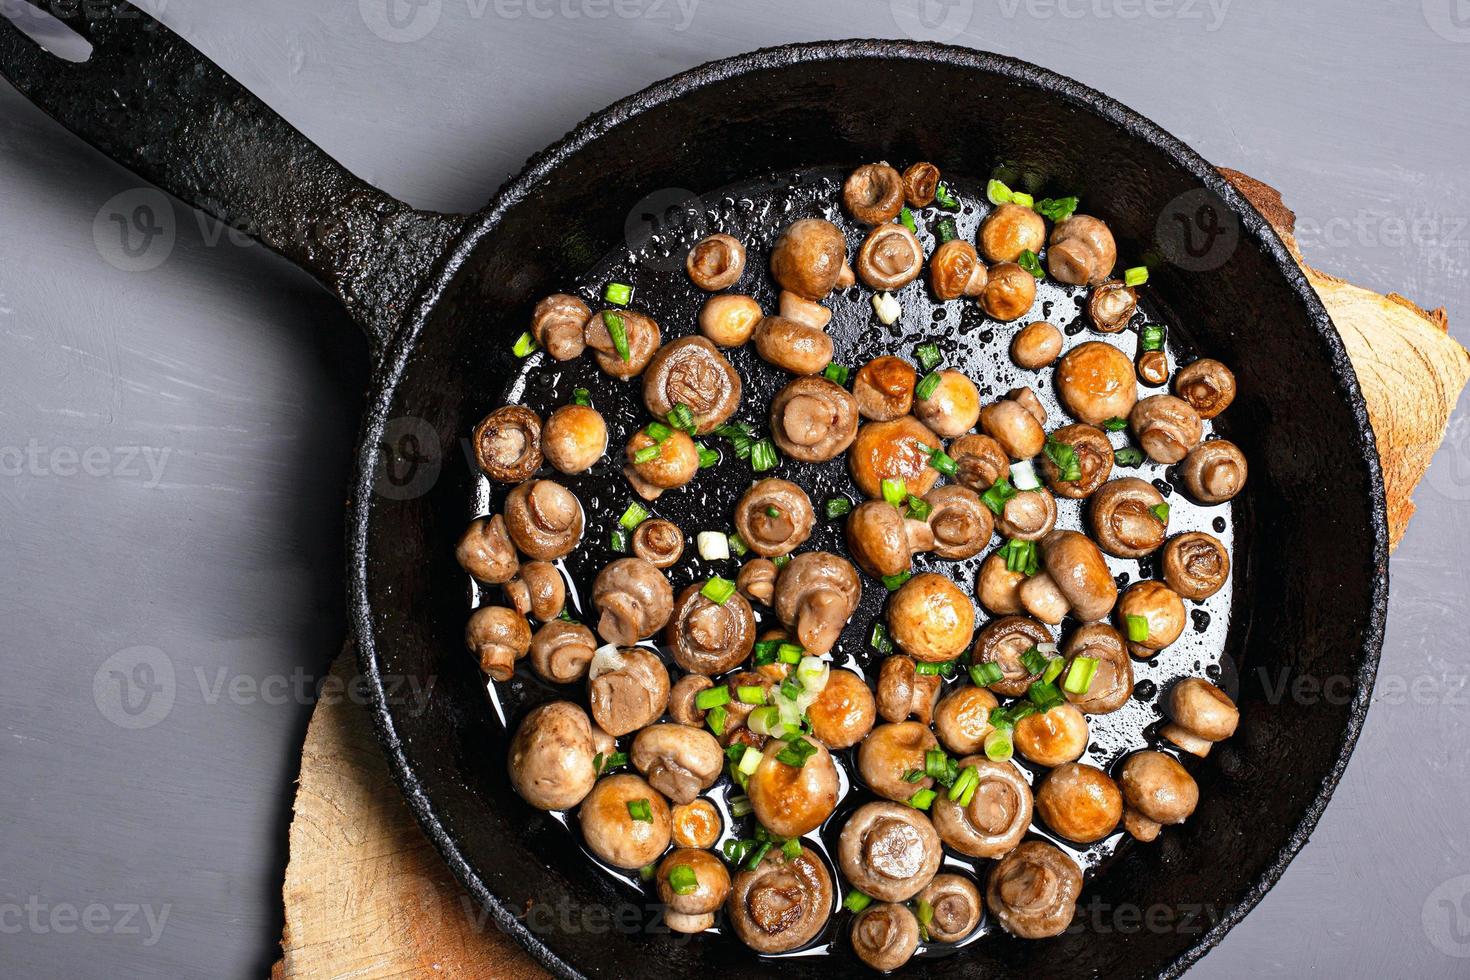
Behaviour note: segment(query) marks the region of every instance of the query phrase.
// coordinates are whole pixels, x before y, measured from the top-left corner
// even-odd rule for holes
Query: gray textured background
[[[0,976],[260,976],[277,954],[286,825],[310,699],[299,679],[323,675],[342,634],[342,505],[366,358],[335,304],[287,264],[179,207],[154,213],[171,232],[129,272],[112,217],[151,202],[135,179],[72,138],[0,83],[0,599],[5,625],[0,664]],[[724,0],[420,0],[386,20],[383,0],[255,0],[247,5],[168,0],[160,16],[355,172],[421,207],[473,210],[531,153],[604,104],[682,68],[765,44],[846,36],[932,36],[1037,61],[1106,91],[1178,134],[1211,159],[1275,184],[1301,217],[1303,250],[1319,268],[1450,311],[1455,336],[1470,340],[1469,187],[1470,6],[1459,0],[1280,3],[1252,0],[956,0],[923,23],[909,0],[833,3]],[[1470,549],[1470,419],[1463,407],[1417,498],[1421,509],[1393,562],[1393,604],[1378,696],[1350,769],[1311,843],[1257,910],[1194,972],[1201,977],[1327,975],[1451,977],[1470,973],[1470,790],[1464,554]],[[157,696],[121,711],[119,679]]]

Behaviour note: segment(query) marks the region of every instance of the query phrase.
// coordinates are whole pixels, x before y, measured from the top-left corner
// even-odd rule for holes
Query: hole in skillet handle
[[[92,43],[50,11],[27,0],[0,0],[0,17],[7,21],[34,43],[48,53],[62,60],[76,64],[86,63],[95,51]],[[83,8],[78,7],[74,16],[85,16]]]

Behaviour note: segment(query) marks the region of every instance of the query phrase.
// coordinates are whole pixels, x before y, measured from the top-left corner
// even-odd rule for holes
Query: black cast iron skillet
[[[981,181],[1002,165],[1074,191],[1116,231],[1122,255],[1157,255],[1149,294],[1196,347],[1233,365],[1242,384],[1229,429],[1252,461],[1252,493],[1234,512],[1241,536],[1227,649],[1239,667],[1240,730],[1198,768],[1202,800],[1194,817],[1150,847],[1125,847],[1083,895],[1102,914],[1060,938],[1032,944],[990,935],[957,958],[911,962],[907,975],[1177,975],[1211,948],[1268,890],[1309,835],[1344,769],[1366,712],[1382,641],[1387,597],[1387,542],[1382,479],[1362,397],[1340,340],[1317,299],[1268,225],[1206,162],[1160,129],[1101,94],[1027,63],[953,47],[882,41],[829,42],[764,50],[692,70],[607,108],[535,158],[475,216],[420,213],[360,182],[181,39],[122,0],[70,8],[69,24],[95,47],[82,65],[54,59],[7,22],[0,22],[0,70],[24,95],[106,154],[189,203],[250,232],[332,289],[367,333],[377,359],[358,455],[348,543],[351,617],[382,743],[408,802],[456,875],[501,926],[559,975],[757,977],[770,968],[721,939],[688,941],[644,928],[649,915],[565,846],[566,837],[506,789],[499,726],[462,642],[464,582],[451,556],[473,481],[458,444],[515,368],[505,352],[537,298],[570,284],[623,239],[629,209],[650,190],[685,187],[702,194],[748,178],[877,159],[934,161],[950,175]],[[1239,240],[1222,254],[1193,253],[1159,240],[1176,221],[1194,222],[1199,199],[1211,200]],[[1295,700],[1279,695],[1281,678],[1345,679],[1352,697]],[[797,977],[837,976],[855,966],[846,956],[783,960],[780,970]],[[406,677],[437,681],[426,711],[392,694]]]

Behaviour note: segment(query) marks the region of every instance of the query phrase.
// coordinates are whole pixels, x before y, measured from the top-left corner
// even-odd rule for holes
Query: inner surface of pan
[[[1183,194],[1210,194],[1235,232],[1235,244],[1189,269],[1158,262],[1147,291],[1174,341],[1234,366],[1242,392],[1223,421],[1252,462],[1251,491],[1236,507],[1234,614],[1224,593],[1207,603],[1211,624],[1159,658],[1158,678],[1205,671],[1222,650],[1239,669],[1240,732],[1196,768],[1202,802],[1192,819],[1148,847],[1123,847],[1088,884],[1074,931],[1042,944],[987,934],[956,958],[915,960],[910,975],[1155,973],[1182,970],[1252,905],[1300,845],[1340,773],[1363,712],[1382,630],[1383,544],[1380,486],[1360,401],[1339,343],[1277,244],[1189,151],[1096,94],[1027,66],[955,49],[859,42],[769,52],[708,67],[618,105],[540,159],[492,205],[477,243],[422,330],[407,340],[375,411],[365,463],[380,476],[359,512],[356,610],[366,665],[383,683],[382,727],[411,803],[461,881],[548,964],[562,973],[679,976],[717,968],[732,976],[758,976],[770,968],[751,955],[732,956],[729,938],[688,939],[660,930],[657,906],[589,863],[565,828],[522,804],[505,781],[503,725],[462,642],[467,586],[451,551],[480,489],[462,442],[478,417],[509,393],[522,366],[507,354],[540,296],[574,286],[625,241],[629,224],[693,193],[705,196],[714,224],[751,206],[814,208],[842,169],[866,160],[933,160],[970,200],[999,166],[1027,174],[1047,192],[1079,193],[1084,209],[1110,221],[1124,257],[1158,253],[1160,228]],[[873,324],[857,295],[835,299],[839,358],[855,364],[881,351],[911,356],[915,343],[933,337],[993,395],[1017,382],[1003,352],[1012,330],[950,314],[937,322],[911,286],[902,337]],[[604,533],[628,499],[620,478],[593,479],[582,498],[594,520],[571,570],[580,586],[608,559]],[[723,527],[699,506],[702,493],[729,494],[750,472],[734,467],[656,505],[690,531]],[[689,332],[692,296],[677,274],[634,281],[670,336]],[[843,649],[869,659],[864,640],[881,606],[882,588],[870,582]],[[1353,697],[1292,700],[1290,680],[1343,677]],[[736,358],[750,386],[741,416],[757,420],[777,382]],[[578,383],[574,369],[523,395],[535,406],[564,402]],[[799,976],[825,976],[853,966],[839,957],[796,957],[780,967]],[[789,463],[784,470],[820,501],[837,475],[802,472]],[[393,695],[411,679],[435,684],[426,707]],[[1052,322],[1069,325],[1077,314],[1069,297],[1050,294]],[[546,691],[511,687],[502,706],[511,713]],[[638,400],[590,383],[599,408]],[[1181,507],[1174,530],[1224,515]],[[809,547],[836,545],[838,528],[822,525]],[[966,586],[970,571],[936,562]],[[410,457],[423,465],[404,478],[400,464]]]

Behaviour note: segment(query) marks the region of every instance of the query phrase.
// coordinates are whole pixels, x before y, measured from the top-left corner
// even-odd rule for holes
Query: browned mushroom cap
[[[1121,767],[1117,780],[1123,794],[1126,808],[1124,816],[1124,827],[1139,840],[1150,841],[1156,838],[1161,826],[1182,823],[1194,810],[1198,802],[1199,792],[1196,782],[1180,763],[1170,756],[1156,751],[1140,751],[1129,757]]]
[[[508,607],[481,606],[472,612],[466,626],[465,636],[467,648],[476,656],[483,671],[493,679],[502,682],[511,679],[515,662],[527,653],[531,640],[531,631],[524,617]]]
[[[704,730],[678,724],[655,724],[644,728],[634,737],[629,758],[632,764],[653,787],[676,803],[687,804],[715,782],[721,773],[725,759],[723,750],[714,737]]]
[[[1239,719],[1239,712],[1233,701],[1216,686],[1200,678],[1192,677],[1181,680],[1170,692],[1168,703],[1168,713],[1173,722],[1165,726],[1161,734],[1184,750],[1201,757],[1208,754],[1213,743],[1234,735]]]
[[[622,773],[600,779],[587,796],[578,812],[578,819],[585,843],[594,854],[608,864],[625,869],[640,868],[653,862],[669,845],[671,834],[669,808],[663,797],[638,775]],[[646,802],[650,820],[634,818],[629,804],[639,811]]]
[[[1022,662],[1022,656],[1034,647],[1055,642],[1052,634],[1043,624],[1027,617],[1011,615],[991,621],[978,634],[971,652],[971,663],[976,666],[986,663],[996,663],[1002,670],[1002,679],[987,686],[991,691],[1004,696],[1019,696],[1025,694],[1030,684],[1041,675],[1030,672]]]
[[[668,854],[659,865],[656,876],[660,900],[665,904],[664,922],[673,932],[694,934],[714,926],[714,914],[724,904],[730,889],[730,878],[724,863],[708,850],[682,847]],[[687,874],[693,874],[694,888],[683,886],[676,890],[669,878],[677,868],[686,869]]]
[[[775,592],[775,610],[780,621],[795,631],[797,640],[811,656],[821,656],[831,651],[848,619],[856,609],[862,590],[856,569],[845,559],[827,552],[807,552],[793,557],[777,581]]]
[[[905,200],[910,207],[916,208],[927,207],[934,201],[940,177],[940,171],[933,163],[921,161],[912,164],[905,169],[902,176]]]
[[[533,339],[556,361],[572,360],[581,355],[585,347],[584,327],[591,315],[591,310],[579,297],[566,294],[554,294],[539,301],[533,311],[530,328]]]
[[[764,314],[759,305],[752,297],[738,294],[720,294],[708,298],[702,307],[698,319],[698,325],[701,333],[714,343],[722,347],[732,348],[742,346],[749,341],[758,323]]]
[[[771,438],[785,455],[803,462],[820,462],[832,459],[846,450],[856,437],[858,422],[858,405],[853,396],[840,386],[822,377],[806,376],[792,380],[776,396],[770,405]]]
[[[670,681],[667,668],[655,654],[641,647],[626,647],[616,651],[606,650],[595,654],[588,673],[590,710],[599,727],[613,737],[618,737],[651,724],[666,712],[670,692]]]
[[[1037,619],[1050,625],[1059,625],[1071,609],[1067,600],[1048,573],[1042,571],[1025,578],[1018,586],[1017,595],[1025,612]]]
[[[851,556],[868,573],[879,578],[901,574],[910,568],[912,553],[930,549],[934,543],[932,531],[926,522],[905,518],[898,508],[884,501],[876,500],[861,503],[846,520],[845,534]]]
[[[773,246],[770,261],[772,275],[781,287],[811,300],[821,300],[837,286],[846,266],[846,241],[840,229],[824,219],[808,218],[797,220],[783,230]]]
[[[615,378],[625,379],[637,376],[649,363],[661,344],[661,333],[657,322],[647,315],[626,309],[600,311],[588,320],[585,333],[586,344],[594,350],[599,368]],[[626,338],[627,357],[622,356],[609,323],[619,323]]]
[[[957,464],[957,480],[963,485],[982,494],[996,483],[999,478],[1008,476],[1010,470],[1007,452],[998,441],[990,436],[981,434],[969,434],[956,439],[948,448],[947,453]]]
[[[541,435],[541,444],[546,460],[562,473],[575,474],[587,470],[603,456],[606,450],[608,438],[606,426],[602,416],[593,407],[576,404],[569,404],[556,409],[547,419]]]
[[[887,972],[899,969],[912,958],[920,939],[920,927],[914,912],[905,905],[885,902],[878,902],[867,906],[853,918],[851,926],[851,940],[854,954],[874,971]]]
[[[690,803],[674,806],[671,815],[673,843],[678,847],[704,849],[713,847],[720,836],[723,824],[719,811],[708,799],[696,799]]]
[[[952,943],[960,941],[974,932],[984,914],[980,891],[968,877],[952,873],[938,874],[918,896],[919,901],[928,905],[933,914],[927,926],[928,939],[933,942]]]
[[[1005,556],[996,551],[985,559],[977,575],[976,596],[981,605],[992,614],[1001,615],[1020,613],[1023,609],[1019,594],[1019,587],[1027,577],[1023,571],[1007,570]]]
[[[853,379],[853,393],[859,412],[864,418],[876,421],[891,421],[907,415],[912,407],[916,376],[915,368],[908,362],[894,356],[883,356],[871,360],[857,371]]]
[[[987,282],[980,296],[979,302],[986,315],[1005,323],[1022,317],[1031,307],[1036,297],[1036,279],[1021,266],[1011,262],[1000,262],[990,268]]]
[[[595,748],[590,721],[582,708],[570,702],[558,701],[539,706],[528,713],[517,728],[509,749],[508,768],[511,785],[530,805],[543,810],[562,810],[577,806],[592,790],[596,777],[594,765]]]
[[[940,793],[931,805],[931,819],[943,842],[961,853],[972,857],[995,858],[1010,852],[1020,842],[1031,822],[1033,803],[1031,790],[1020,770],[1010,762],[995,762],[982,755],[972,755],[959,760],[957,764],[961,770],[974,767],[980,779],[967,807],[949,799],[948,793]]]
[[[808,710],[812,733],[826,745],[833,749],[849,748],[862,740],[872,728],[875,721],[876,703],[871,690],[861,677],[849,670],[837,668],[831,670],[826,685]]]
[[[1089,737],[1089,726],[1084,714],[1071,703],[1064,703],[1037,714],[1030,715],[1017,722],[1013,734],[1014,748],[1026,759],[1038,765],[1052,767],[1077,760],[1086,749]]]
[[[922,573],[909,579],[890,597],[887,608],[888,633],[898,648],[921,661],[935,663],[954,660],[968,647],[974,632],[974,609],[970,600],[949,578],[933,573]]]
[[[843,187],[843,204],[851,215],[863,224],[878,225],[890,221],[899,214],[904,202],[905,182],[896,169],[886,163],[861,165],[847,177]]]
[[[1236,382],[1233,373],[1220,361],[1209,358],[1202,358],[1180,369],[1175,376],[1174,387],[1176,394],[1188,402],[1204,420],[1219,416],[1233,401],[1236,393]]]
[[[696,434],[708,434],[730,417],[739,406],[742,392],[741,377],[709,340],[701,336],[687,336],[670,342],[662,347],[649,364],[644,374],[643,400],[650,413],[665,420],[677,405],[688,406],[697,424]]]
[[[994,729],[989,720],[989,712],[999,704],[988,689],[965,684],[942,697],[935,711],[934,726],[941,744],[954,755],[961,756],[977,753],[982,750],[985,737]]]
[[[653,635],[667,623],[673,611],[673,596],[671,584],[660,570],[645,560],[635,557],[615,560],[605,567],[594,580],[592,602],[601,615],[597,632],[606,642],[622,646],[627,646]]]
[[[745,598],[737,592],[722,604],[714,602],[700,592],[705,582],[696,582],[686,587],[679,595],[665,631],[665,641],[678,665],[688,672],[715,676],[733,669],[749,655],[755,641],[756,626],[753,613]]]
[[[870,232],[858,252],[855,267],[856,274],[865,284],[876,290],[896,290],[915,280],[924,269],[924,257],[922,247],[914,233],[902,224],[880,224]]]
[[[1089,658],[1097,661],[1094,677],[1084,694],[1065,691],[1065,697],[1086,714],[1103,714],[1115,711],[1127,703],[1132,693],[1134,682],[1132,662],[1127,654],[1122,636],[1110,626],[1103,624],[1089,624],[1078,629],[1068,640],[1063,649],[1067,661],[1061,676],[1067,678],[1077,658]]]
[[[530,664],[536,674],[547,682],[566,684],[581,680],[585,675],[596,648],[596,641],[591,630],[585,625],[554,618],[542,625],[533,636],[530,648]]]
[[[930,507],[928,522],[934,539],[933,550],[940,557],[953,560],[967,559],[981,552],[989,542],[993,532],[994,522],[992,514],[974,490],[962,485],[946,485],[932,490],[922,498]]]
[[[742,243],[728,234],[716,233],[704,238],[694,245],[686,257],[686,269],[692,282],[701,289],[708,291],[717,291],[733,285],[743,273],[746,257],[746,251]]]
[[[932,787],[934,781],[926,775],[912,783],[906,778],[916,770],[922,773],[925,768],[925,752],[937,747],[937,741],[927,726],[918,722],[906,721],[876,726],[861,743],[858,750],[858,771],[865,783],[877,795],[899,802],[907,801],[916,791]]]
[[[1213,595],[1228,581],[1230,573],[1230,559],[1224,545],[1212,535],[1202,532],[1188,532],[1170,539],[1164,548],[1162,565],[1164,578],[1169,587],[1184,598],[1198,601]]]
[[[1028,841],[1020,845],[991,870],[987,885],[986,902],[990,912],[1008,933],[1024,939],[1039,939],[1060,935],[1071,925],[1082,883],[1081,871],[1073,860],[1054,845],[1038,841]]]
[[[661,569],[670,567],[678,562],[684,546],[684,535],[677,525],[665,519],[649,519],[639,524],[632,537],[631,546],[634,555]]]
[[[1047,484],[1056,495],[1072,499],[1086,498],[1098,490],[1107,479],[1113,466],[1114,452],[1106,433],[1093,426],[1079,423],[1063,426],[1051,434],[1051,441],[1072,447],[1080,472],[1080,478],[1070,481],[1063,480],[1061,470],[1048,454],[1039,461]]]
[[[1165,384],[1168,379],[1169,368],[1167,355],[1163,350],[1141,351],[1136,358],[1136,369],[1140,381],[1149,387],[1159,387]]]
[[[1170,464],[1183,460],[1189,451],[1200,443],[1202,432],[1201,419],[1188,402],[1171,395],[1160,394],[1141,399],[1129,413],[1129,423],[1142,449],[1153,461]]]
[[[942,856],[941,840],[927,817],[917,809],[893,802],[872,802],[859,807],[847,820],[840,834],[837,850],[838,865],[851,886],[875,899],[891,902],[905,902],[924,888],[937,872]]]
[[[779,572],[777,565],[765,558],[756,558],[747,562],[741,567],[736,580],[738,590],[747,600],[769,606],[773,600],[774,588]]]
[[[930,284],[935,296],[939,299],[947,301],[964,297],[979,297],[990,279],[988,271],[972,244],[959,238],[940,244],[931,257],[929,263]]]
[[[569,554],[580,540],[584,525],[584,516],[580,502],[570,490],[551,480],[531,480],[518,486],[507,495],[504,507],[504,518],[509,535],[522,553],[534,560],[551,561]]]
[[[1149,651],[1158,651],[1176,641],[1183,631],[1186,618],[1183,603],[1179,595],[1162,583],[1154,580],[1143,580],[1129,587],[1118,601],[1117,618],[1118,627],[1135,645]],[[1146,620],[1148,631],[1145,639],[1136,639],[1129,629],[1129,618]]]
[[[796,736],[814,750],[800,766],[791,766],[779,758],[796,740],[769,739],[760,763],[747,782],[747,792],[755,819],[772,833],[785,838],[798,837],[817,828],[835,809],[838,797],[838,776],[829,751],[815,736]]]
[[[1055,226],[1050,237],[1047,259],[1048,269],[1052,276],[1059,281],[1071,285],[1094,284],[1107,279],[1116,263],[1117,253],[1114,237],[1104,222],[1092,216],[1075,214]]]
[[[821,373],[832,361],[833,345],[832,338],[821,329],[780,316],[767,316],[760,321],[753,335],[757,353],[766,361],[793,374],[811,375]]]
[[[456,546],[456,559],[463,568],[478,580],[490,584],[503,584],[514,577],[519,568],[519,560],[506,528],[504,518],[499,514],[475,519],[469,524]]]
[[[1056,499],[1043,487],[1030,491],[1018,492],[1003,504],[1002,511],[996,520],[996,528],[1004,537],[1026,541],[1037,541],[1046,536],[1054,528],[1057,517]]]
[[[1158,549],[1164,543],[1168,523],[1153,509],[1164,503],[1162,495],[1150,482],[1134,477],[1124,477],[1107,482],[1093,497],[1089,513],[1089,524],[1094,539],[1101,549],[1114,556],[1124,558],[1141,558]]]
[[[815,515],[810,499],[800,487],[786,480],[768,478],[759,481],[746,491],[736,506],[735,524],[740,537],[753,552],[766,558],[789,554],[808,539],[815,523]]]
[[[505,585],[506,594],[513,608],[523,616],[529,615],[544,622],[552,620],[560,615],[565,605],[566,587],[559,570],[552,564],[545,562],[528,562],[521,567],[518,577]]]
[[[974,427],[980,415],[980,398],[975,384],[961,372],[945,369],[938,372],[939,382],[927,398],[917,398],[913,406],[915,416],[939,436],[947,438],[958,436]]]
[[[1099,284],[1093,288],[1086,305],[1086,314],[1096,330],[1106,333],[1117,333],[1125,328],[1136,310],[1137,303],[1135,290],[1117,279]]]
[[[911,415],[887,422],[870,422],[862,425],[848,454],[849,469],[859,490],[869,498],[881,498],[883,479],[902,479],[909,495],[923,496],[934,484],[940,473],[929,464],[932,452],[942,447],[942,441],[929,428]]]
[[[698,448],[688,433],[675,429],[659,443],[645,431],[640,429],[629,439],[625,451],[626,463],[625,472],[637,492],[646,499],[654,499],[665,490],[678,488],[688,483],[697,475],[699,468]],[[640,462],[640,454],[657,448],[657,454]]]
[[[1103,557],[1096,545],[1084,535],[1075,531],[1060,530],[1051,532],[1042,542],[1045,569],[1066,597],[1074,615],[1083,622],[1099,621],[1109,613],[1117,599],[1117,586]]]
[[[1123,806],[1122,795],[1116,784],[1105,772],[1093,766],[1077,763],[1066,763],[1057,767],[1045,776],[1035,794],[1035,811],[1051,829],[1066,839],[1080,843],[1092,843],[1111,834],[1121,819]]]
[[[997,207],[984,219],[979,232],[980,250],[990,262],[1015,262],[1024,250],[1039,255],[1046,240],[1045,222],[1041,216],[1031,208],[1016,204],[1007,203]]]
[[[474,429],[472,439],[477,463],[484,474],[492,480],[505,483],[516,483],[530,478],[542,464],[541,435],[541,422],[538,416],[528,408],[518,405],[507,405],[492,411]]]
[[[933,716],[942,686],[942,678],[937,674],[919,674],[914,659],[900,654],[884,658],[878,677],[876,702],[879,714],[886,720],[892,722],[903,721],[911,715],[921,723],[928,724]]]
[[[803,847],[795,859],[787,859],[779,848],[773,848],[753,871],[743,870],[736,874],[726,907],[730,923],[737,937],[756,952],[769,954],[788,951],[806,944],[820,932],[829,918],[833,902],[833,885],[823,862],[811,849]]]
[[[1089,341],[1070,350],[1062,358],[1056,370],[1056,380],[1059,396],[1064,408],[1078,420],[1094,425],[1100,425],[1110,419],[1127,417],[1137,401],[1137,387],[1132,364],[1120,350],[1102,341]]]
[[[1217,504],[1230,500],[1240,492],[1246,482],[1248,467],[1244,453],[1232,442],[1222,439],[1211,439],[1191,449],[1178,469],[1179,478],[1188,494],[1200,503]]]
[[[1046,321],[1034,321],[1017,332],[1013,338],[1010,349],[1011,356],[1017,365],[1027,369],[1038,370],[1052,364],[1060,354],[1063,344],[1063,335],[1055,326]]]
[[[1041,452],[1045,444],[1045,432],[1035,416],[1019,401],[1009,398],[1002,398],[982,408],[979,418],[980,427],[1000,444],[1013,460],[1029,459]]]

